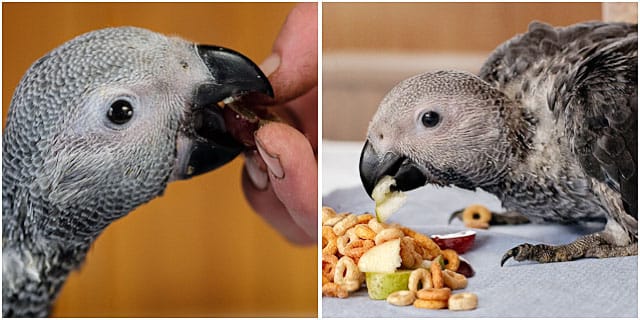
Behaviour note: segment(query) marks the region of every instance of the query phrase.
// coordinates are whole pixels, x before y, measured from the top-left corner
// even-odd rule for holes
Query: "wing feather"
[[[547,104],[557,118],[563,118],[571,147],[586,174],[607,184],[620,193],[627,212],[637,219],[637,72],[637,24],[619,23],[587,22],[565,27],[556,28],[540,22],[532,22],[527,33],[516,36],[499,46],[491,55],[481,69],[479,76],[495,87],[501,89],[516,81],[522,81],[523,87],[528,89],[526,77],[554,77],[553,89],[547,96]],[[545,64],[540,61],[551,62]]]

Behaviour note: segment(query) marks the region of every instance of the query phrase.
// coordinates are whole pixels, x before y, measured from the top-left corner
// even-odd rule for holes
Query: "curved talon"
[[[450,216],[448,222],[448,224],[451,224],[452,220],[457,217],[458,219],[462,220],[462,211],[463,213],[464,209],[459,209],[461,210],[454,211]]]
[[[532,260],[532,250],[534,246],[528,243],[524,243],[513,248],[507,251],[504,255],[501,261],[501,267],[508,259],[512,257],[517,261]],[[540,260],[533,258],[533,260],[540,262]]]
[[[515,247],[507,251],[503,256],[501,260],[501,267],[503,267],[505,262],[510,258],[514,257],[514,260],[517,255],[518,255],[519,251],[519,246],[517,247]]]

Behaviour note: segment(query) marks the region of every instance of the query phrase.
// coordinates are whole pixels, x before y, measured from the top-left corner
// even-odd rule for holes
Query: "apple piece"
[[[391,193],[391,186],[396,184],[395,179],[391,176],[385,174],[378,182],[374,188],[371,195],[373,200],[377,203],[383,202],[389,193]]]
[[[375,211],[378,222],[385,222],[391,215],[397,211],[403,206],[406,201],[406,194],[399,192],[393,192],[382,202],[376,205]]]
[[[402,260],[400,254],[400,239],[395,239],[383,243],[372,248],[363,254],[358,263],[358,267],[361,272],[368,272],[391,273],[401,266]]]
[[[462,274],[468,278],[475,276],[475,272],[471,265],[465,259],[460,256],[459,255],[460,264],[457,271],[455,272]]]
[[[392,192],[391,187],[397,183],[393,177],[386,175],[377,183],[372,192],[372,197],[376,204],[375,212],[377,220],[380,222],[384,222],[406,202],[406,196],[403,192],[397,191]]]
[[[465,253],[467,251],[473,246],[475,238],[476,232],[471,230],[468,230],[444,235],[435,235],[431,236],[432,238],[441,249],[452,249],[459,254]]]
[[[408,281],[412,270],[401,270],[396,272],[388,273],[368,272],[365,274],[366,278],[366,283],[369,296],[371,299],[380,300],[386,299],[391,293],[402,290],[408,290]]]
[[[252,149],[256,148],[254,134],[262,125],[270,121],[282,121],[282,119],[269,108],[263,106],[253,105],[246,101],[245,102],[243,97],[230,97],[218,103],[218,107],[222,108],[222,113],[225,125],[228,132],[234,139],[243,144],[247,148]]]

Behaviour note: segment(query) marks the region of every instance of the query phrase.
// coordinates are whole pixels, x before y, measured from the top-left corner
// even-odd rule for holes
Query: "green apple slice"
[[[406,202],[406,195],[402,192],[399,191],[391,192],[391,186],[395,185],[396,181],[393,177],[387,175],[381,178],[372,191],[372,197],[376,204],[375,212],[377,220],[380,222],[384,222]]]
[[[366,284],[368,292],[370,298],[378,300],[386,299],[388,295],[394,292],[408,289],[408,281],[412,270],[402,270],[391,273],[386,273],[368,272],[365,274],[366,278]]]
[[[379,222],[385,222],[391,215],[399,210],[403,206],[406,201],[406,195],[401,192],[393,192],[386,197],[385,201],[376,204],[375,213],[376,213],[376,217]]]
[[[358,267],[361,272],[368,272],[391,273],[401,266],[402,260],[400,254],[400,239],[395,239],[383,243],[372,248],[363,254],[358,263]]]
[[[391,186],[395,185],[396,181],[392,176],[384,175],[378,182],[374,188],[371,195],[373,200],[377,203],[384,201],[387,196],[391,191],[390,190]]]

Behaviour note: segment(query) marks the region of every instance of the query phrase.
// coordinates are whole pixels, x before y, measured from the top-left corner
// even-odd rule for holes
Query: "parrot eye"
[[[132,118],[133,114],[133,108],[130,102],[125,100],[116,100],[110,107],[107,113],[107,117],[108,117],[110,121],[116,124],[121,125],[127,122]]]
[[[440,117],[438,113],[433,111],[429,111],[425,113],[424,113],[421,118],[422,124],[426,127],[432,127],[436,126],[439,122],[440,121]]]

